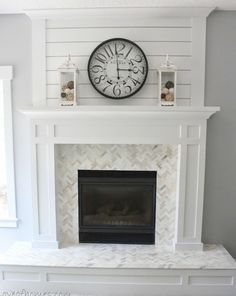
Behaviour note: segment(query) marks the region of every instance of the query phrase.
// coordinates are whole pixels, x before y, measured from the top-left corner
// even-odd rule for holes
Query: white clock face
[[[95,49],[91,55],[88,64],[88,72],[89,78],[92,84],[99,93],[110,98],[119,99],[129,97],[136,93],[144,85],[148,71],[148,65],[146,57],[141,48],[134,43],[128,40],[119,38],[110,39],[102,43],[97,47]]]

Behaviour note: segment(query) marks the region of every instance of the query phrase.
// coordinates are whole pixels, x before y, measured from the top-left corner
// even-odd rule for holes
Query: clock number
[[[128,76],[133,83],[135,87],[137,84],[140,84],[140,81],[137,80],[129,76]]]
[[[130,94],[132,90],[131,86],[125,86],[125,92],[126,94]]]
[[[108,84],[105,88],[104,87],[102,91],[105,92],[107,88],[111,86],[112,84],[112,82],[111,81],[107,81]]]
[[[125,44],[123,43],[119,43],[118,46],[116,42],[115,44],[115,52],[116,56],[119,55],[117,56],[122,55],[124,54],[122,53],[120,52],[123,51],[124,47],[125,49]]]
[[[119,97],[121,93],[121,90],[120,90],[118,85],[115,85],[113,88],[113,94],[117,97]]]
[[[141,67],[141,69],[136,66],[133,68],[133,73],[136,74],[140,72],[144,75],[144,67]]]
[[[95,73],[101,72],[105,69],[101,66],[99,65],[96,65],[92,66],[92,72]]]
[[[101,53],[97,53],[96,57],[94,58],[104,64],[106,63],[107,59],[107,57],[103,54]]]
[[[135,62],[138,63],[142,62],[142,56],[138,55],[136,55],[134,59],[130,59],[131,64],[134,65]]]
[[[96,77],[94,80],[95,84],[99,84],[101,81],[105,79],[105,76],[103,75],[99,76],[101,77]]]
[[[127,85],[126,86],[127,82],[125,81],[123,81],[124,90],[127,95],[131,93],[132,90],[131,86]]]
[[[105,44],[104,49],[108,57],[109,58],[113,56],[114,54],[112,50],[110,45],[108,45],[110,44],[106,45]]]
[[[126,59],[130,53],[133,48],[133,47],[134,46],[130,47],[129,51],[127,53],[124,58]]]

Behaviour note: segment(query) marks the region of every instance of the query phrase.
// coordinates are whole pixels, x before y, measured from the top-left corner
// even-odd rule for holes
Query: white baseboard
[[[39,266],[6,266],[0,265],[0,291],[15,291],[20,293],[22,290],[29,292],[53,293],[57,292],[88,296],[123,296],[134,295],[138,296],[151,295],[159,296],[163,295],[168,296],[181,296],[185,295],[192,296],[236,296],[236,269],[221,270],[185,269],[150,269],[94,268],[45,267]]]

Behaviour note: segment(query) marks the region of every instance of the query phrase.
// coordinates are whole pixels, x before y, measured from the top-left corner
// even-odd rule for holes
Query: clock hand
[[[117,72],[117,79],[119,80],[120,79],[119,75],[119,71],[118,60],[118,56],[116,52],[116,58]]]
[[[119,68],[119,71],[134,71],[131,69],[123,69]]]
[[[119,72],[120,68],[119,70],[118,58],[119,54],[118,56],[117,46],[115,42],[115,52],[116,60],[117,74],[117,79],[119,80],[120,79]]]

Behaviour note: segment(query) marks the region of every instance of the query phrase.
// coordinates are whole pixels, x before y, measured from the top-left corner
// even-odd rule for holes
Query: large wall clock
[[[122,38],[115,38],[104,41],[95,48],[90,57],[88,63],[88,75],[91,83],[96,90],[101,94],[106,97],[114,99],[120,99],[130,97],[139,91],[145,83],[148,72],[148,64],[146,56],[140,47],[133,42]]]

